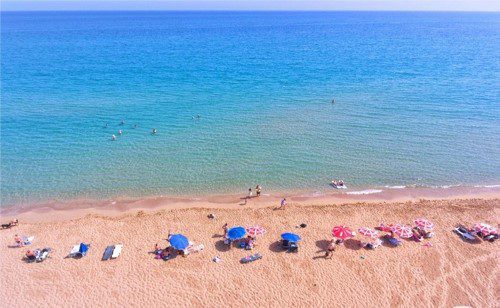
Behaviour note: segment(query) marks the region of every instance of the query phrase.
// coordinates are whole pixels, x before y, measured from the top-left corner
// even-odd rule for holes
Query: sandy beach
[[[1,300],[6,307],[21,307],[44,304],[51,307],[92,306],[122,306],[171,305],[185,307],[218,307],[222,305],[236,307],[309,305],[319,307],[345,306],[350,307],[383,306],[430,306],[449,307],[462,305],[476,307],[497,307],[500,297],[500,275],[498,242],[471,244],[463,241],[450,231],[455,224],[462,223],[469,226],[476,222],[484,222],[497,226],[499,219],[500,200],[496,198],[464,199],[337,203],[295,199],[286,210],[275,210],[275,200],[232,207],[205,203],[189,208],[177,207],[143,210],[131,207],[120,213],[115,211],[112,215],[90,210],[64,215],[63,211],[49,210],[23,213],[20,225],[0,232]],[[323,258],[333,225],[345,224],[354,229],[364,226],[374,227],[381,223],[410,223],[417,217],[424,217],[436,223],[436,236],[430,240],[432,248],[416,242],[404,240],[402,246],[397,248],[381,247],[373,251],[359,249],[356,240],[363,238],[359,235],[335,251],[332,260]],[[233,247],[229,251],[222,241],[222,226],[226,222],[230,225],[262,225],[268,232],[259,239],[253,252],[260,252],[264,258],[249,264],[240,264],[239,260],[250,252]],[[168,230],[181,233],[196,243],[204,243],[205,251],[167,261],[156,260],[150,252],[156,242],[164,246]],[[21,260],[26,248],[9,248],[15,234],[36,236],[32,248],[51,247],[55,249],[50,258],[42,263],[27,264]],[[302,239],[298,254],[283,253],[277,241],[282,232],[296,232]],[[81,242],[91,243],[91,248],[87,256],[80,260],[64,259],[72,246]],[[118,259],[102,262],[101,257],[106,245],[124,243],[122,255]],[[213,256],[219,256],[223,262],[212,263]],[[217,216],[213,221],[206,217],[211,212]],[[300,223],[308,224],[306,228],[297,228]]]

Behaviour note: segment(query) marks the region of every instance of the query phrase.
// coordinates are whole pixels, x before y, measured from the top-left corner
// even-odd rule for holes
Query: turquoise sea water
[[[1,201],[3,205],[62,198],[161,195],[195,195],[241,192],[258,183],[267,190],[326,189],[331,178],[343,178],[352,187],[372,187],[388,185],[447,185],[463,183],[499,183],[500,173],[500,13],[415,13],[333,12],[329,13],[183,12],[83,12],[3,13],[1,17]],[[112,134],[118,135],[118,141],[111,141]],[[153,127],[159,133],[150,135]]]

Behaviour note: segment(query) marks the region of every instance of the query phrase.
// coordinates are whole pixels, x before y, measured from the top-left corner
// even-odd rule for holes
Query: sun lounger
[[[394,247],[401,245],[401,241],[400,241],[397,239],[388,235],[386,235],[382,238],[386,241],[385,242]]]
[[[377,248],[378,247],[382,245],[382,241],[379,239],[376,240],[372,243],[366,243],[362,246],[365,247],[367,249],[372,249],[372,250]]]
[[[70,253],[65,257],[67,258],[71,258],[75,256],[78,252],[80,247],[79,243],[78,245],[74,245],[70,251]]]
[[[467,241],[473,242],[477,241],[477,237],[470,232],[469,231],[467,228],[461,225],[458,225],[453,231],[457,234],[463,239]]]
[[[123,246],[122,244],[119,244],[114,246],[114,249],[111,256],[112,259],[116,259],[121,253]]]
[[[245,257],[240,260],[241,263],[248,263],[261,259],[262,257],[263,256],[258,253],[255,253],[255,254]]]
[[[200,252],[200,251],[204,250],[204,245],[202,244],[198,244],[200,245],[194,245],[188,246],[188,247],[185,251],[187,254],[192,253]]]
[[[36,262],[42,262],[46,259],[47,259],[49,255],[52,250],[50,247],[47,247],[43,249],[37,251],[36,256]]]
[[[90,245],[88,244],[80,243],[79,245],[75,245],[70,252],[67,257],[68,258],[81,258],[87,254],[88,250]]]
[[[298,252],[298,244],[293,242],[290,242],[288,250],[288,252]]]
[[[113,251],[115,248],[115,246],[107,246],[105,249],[105,250],[102,257],[102,261],[105,261],[110,259],[113,253]]]

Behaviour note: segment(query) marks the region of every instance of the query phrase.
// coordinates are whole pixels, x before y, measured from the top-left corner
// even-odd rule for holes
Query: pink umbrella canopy
[[[430,230],[434,228],[434,224],[426,219],[422,218],[419,218],[414,221],[414,222],[417,226],[426,230]]]
[[[494,227],[484,223],[476,223],[473,227],[473,228],[476,232],[480,232],[485,236],[492,234],[497,234],[497,228]]]
[[[402,238],[410,238],[413,234],[411,228],[411,227],[399,224],[395,224],[391,229],[392,231]]]
[[[363,235],[368,237],[375,238],[378,236],[378,231],[365,227],[363,227],[358,229],[358,232]]]
[[[247,234],[252,237],[256,237],[258,235],[262,235],[266,233],[266,231],[263,227],[259,226],[251,226],[253,227],[249,227],[245,230],[247,230]]]
[[[343,240],[349,237],[353,237],[354,236],[351,230],[347,227],[343,225],[341,225],[333,228],[332,233],[334,237],[339,238]]]

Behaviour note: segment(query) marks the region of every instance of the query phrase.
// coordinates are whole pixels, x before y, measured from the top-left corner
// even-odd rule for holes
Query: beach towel
[[[123,246],[124,245],[120,244],[115,246],[114,245],[114,249],[111,257],[112,259],[116,259],[121,253]]]
[[[262,257],[263,256],[258,253],[255,253],[255,254],[245,257],[240,260],[242,264],[243,263],[248,263],[261,259]]]
[[[102,257],[102,261],[105,261],[110,259],[113,253],[113,251],[115,248],[115,246],[107,246],[105,249],[105,250]]]
[[[22,236],[23,244],[24,245],[28,245],[32,244],[33,240],[34,240],[34,236],[24,236],[23,238]]]

